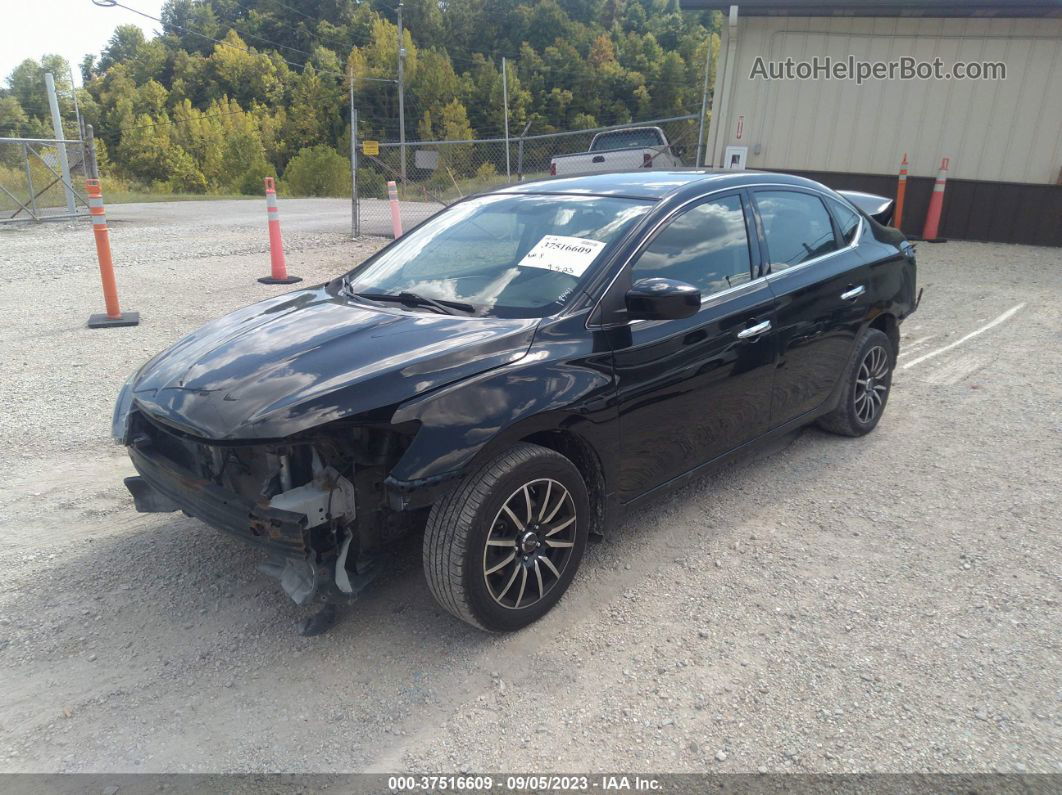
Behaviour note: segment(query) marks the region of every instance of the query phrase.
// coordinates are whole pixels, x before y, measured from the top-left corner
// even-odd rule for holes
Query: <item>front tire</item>
[[[586,546],[590,513],[587,489],[582,476],[570,460],[556,452],[537,445],[521,442],[483,465],[432,508],[425,531],[423,560],[428,585],[439,604],[457,617],[487,631],[500,632],[518,630],[540,618],[559,601],[574,576]]]
[[[819,426],[830,432],[853,437],[865,435],[876,427],[885,409],[890,391],[895,359],[895,351],[887,335],[880,330],[871,328],[864,331],[857,344],[855,354],[844,374],[845,384],[837,407],[831,412],[818,420]]]

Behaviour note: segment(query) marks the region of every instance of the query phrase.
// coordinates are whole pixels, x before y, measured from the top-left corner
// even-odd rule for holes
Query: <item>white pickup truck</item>
[[[681,167],[681,162],[671,151],[670,145],[662,129],[653,125],[612,130],[596,134],[592,140],[588,151],[552,157],[550,168],[550,175],[571,175],[630,170],[638,168],[664,169]]]

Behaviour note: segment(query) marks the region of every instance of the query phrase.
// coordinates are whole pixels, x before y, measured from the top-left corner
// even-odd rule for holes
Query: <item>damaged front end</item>
[[[270,560],[258,568],[278,578],[284,590],[298,605],[307,604],[317,595],[340,600],[353,598],[375,575],[383,546],[405,533],[420,516],[384,510],[384,479],[411,440],[415,427],[341,422],[283,440],[248,443],[207,441],[181,432],[138,411],[131,412],[124,439],[138,476],[124,480],[139,512],[180,511],[269,551]]]

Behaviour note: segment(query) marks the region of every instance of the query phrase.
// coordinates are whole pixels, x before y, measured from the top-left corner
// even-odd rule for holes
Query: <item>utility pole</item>
[[[404,187],[407,173],[406,162],[404,100],[404,69],[405,49],[403,45],[403,26],[402,17],[403,3],[399,2],[397,8],[398,59],[398,95],[399,117],[400,155],[400,177]]]
[[[509,130],[509,115],[508,102],[506,57],[502,55],[502,71],[503,93],[504,115],[504,126],[507,182],[511,181],[510,151]]]
[[[524,140],[531,126],[532,122],[528,121],[520,135],[518,143],[518,169],[517,178],[518,182],[522,182],[523,176],[524,152]]]
[[[700,114],[698,138],[697,151],[695,161],[695,165],[699,167],[704,165],[706,161],[704,150],[705,134],[705,125],[708,108],[709,75],[711,60],[711,33],[709,33],[707,39],[706,46],[707,50],[706,55],[704,76],[702,94],[702,104]]]
[[[67,209],[70,215],[76,215],[75,195],[72,188],[65,139],[56,93],[54,78],[51,73],[45,73],[45,80],[52,121],[54,137],[60,142],[56,144],[60,164],[62,180],[64,184]]]

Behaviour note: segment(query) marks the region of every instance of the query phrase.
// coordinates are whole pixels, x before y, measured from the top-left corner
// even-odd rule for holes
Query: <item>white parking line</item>
[[[905,344],[903,350],[899,353],[897,358],[902,358],[912,352],[912,349],[918,347],[935,338],[935,335],[930,335]]]
[[[1024,302],[1009,309],[998,317],[981,327],[950,344],[930,352],[911,361],[904,364],[902,369],[907,369],[913,366],[947,351],[952,349],[974,337],[1004,322],[1015,314],[1025,306]]]

